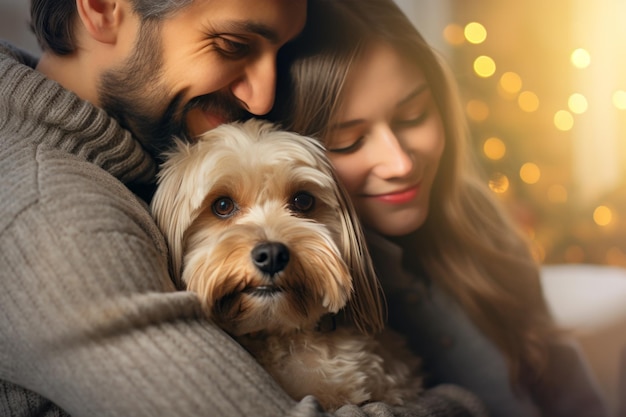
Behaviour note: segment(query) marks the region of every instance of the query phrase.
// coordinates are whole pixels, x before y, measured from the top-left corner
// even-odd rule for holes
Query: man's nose
[[[376,174],[382,178],[393,178],[406,176],[412,171],[414,163],[409,151],[405,148],[401,141],[394,132],[389,125],[385,124],[384,126],[379,127],[377,134],[378,138],[377,142],[378,144],[376,151],[378,162],[375,168]]]
[[[231,92],[237,99],[245,105],[245,110],[255,115],[264,115],[270,111],[274,103],[276,79],[276,56],[267,54],[269,55],[260,58],[245,68],[241,77],[231,84]]]

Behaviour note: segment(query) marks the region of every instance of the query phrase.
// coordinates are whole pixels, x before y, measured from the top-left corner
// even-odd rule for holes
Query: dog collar
[[[336,314],[327,314],[321,318],[316,327],[316,331],[324,333],[329,333],[335,331],[337,327],[336,318]]]

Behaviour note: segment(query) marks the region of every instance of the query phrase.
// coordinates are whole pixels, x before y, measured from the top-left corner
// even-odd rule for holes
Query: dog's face
[[[363,259],[360,229],[355,228],[354,214],[335,178],[322,149],[314,140],[275,129],[267,123],[252,120],[242,124],[224,125],[205,134],[192,144],[180,144],[170,155],[160,175],[160,184],[153,201],[153,211],[170,247],[173,272],[189,289],[199,294],[207,311],[218,324],[235,336],[261,331],[277,333],[313,326],[323,314],[337,312],[349,303],[353,293],[368,300],[360,303],[376,304],[376,280]],[[361,315],[380,315],[375,304],[366,307],[374,312],[353,314],[357,321]],[[370,324],[376,320],[365,317],[363,321]]]

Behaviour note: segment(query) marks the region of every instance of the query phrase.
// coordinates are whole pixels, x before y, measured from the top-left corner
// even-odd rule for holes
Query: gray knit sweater
[[[223,416],[316,416],[324,414],[310,396],[298,403],[289,398],[243,349],[201,315],[198,299],[191,293],[176,290],[167,273],[166,245],[145,205],[128,187],[152,183],[157,169],[154,162],[133,137],[105,113],[33,70],[36,60],[4,44],[0,44],[0,383],[0,416],[9,416]],[[470,394],[452,386],[425,392],[419,402],[407,408],[390,408],[377,403],[362,408],[346,406],[337,413],[344,416],[384,415],[445,416],[480,415],[481,409]]]

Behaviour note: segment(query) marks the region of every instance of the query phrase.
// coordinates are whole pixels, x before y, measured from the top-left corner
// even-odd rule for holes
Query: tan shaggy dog
[[[383,328],[383,308],[379,288],[355,213],[343,189],[339,186],[321,145],[313,139],[277,129],[266,121],[251,121],[220,126],[199,137],[192,143],[177,142],[174,150],[168,154],[159,178],[159,186],[152,203],[153,213],[168,242],[173,275],[190,290],[198,293],[209,317],[241,343],[295,400],[312,393],[328,411],[343,405],[379,401],[398,405],[421,391],[421,380],[417,371],[417,360],[396,346],[395,336],[371,336]]]

